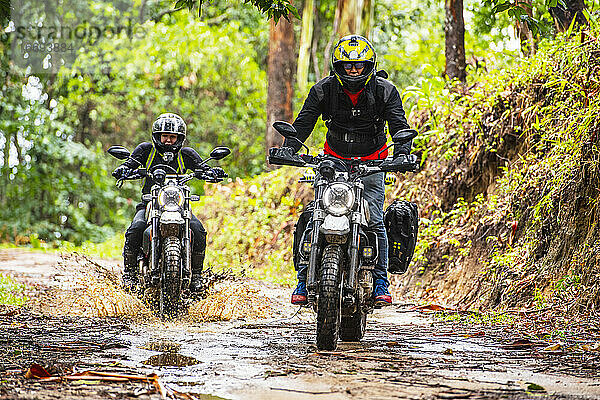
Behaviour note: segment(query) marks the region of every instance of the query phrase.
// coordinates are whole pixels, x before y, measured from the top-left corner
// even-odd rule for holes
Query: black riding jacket
[[[304,142],[311,133],[320,115],[328,128],[326,140],[329,146],[334,152],[343,157],[356,157],[367,156],[382,148],[387,141],[386,137],[385,122],[389,124],[389,130],[392,135],[400,130],[409,128],[398,89],[389,81],[378,76],[371,80],[359,96],[355,107],[348,95],[343,91],[342,87],[334,76],[328,76],[318,82],[311,88],[302,108],[293,124],[298,133],[298,139]],[[285,145],[299,150],[301,146],[296,142],[286,140]]]
[[[183,174],[186,170],[207,169],[208,167],[200,165],[203,161],[199,154],[193,149],[189,147],[183,147],[174,157],[169,163],[164,161],[161,154],[157,151],[152,143],[148,142],[143,142],[134,149],[131,155],[132,160],[129,159],[122,163],[132,169],[137,169],[138,167],[149,168],[155,165],[162,164],[168,165],[175,169],[178,173]],[[142,194],[149,194],[153,184],[149,179],[143,179]],[[141,164],[138,164],[133,160],[137,161]]]

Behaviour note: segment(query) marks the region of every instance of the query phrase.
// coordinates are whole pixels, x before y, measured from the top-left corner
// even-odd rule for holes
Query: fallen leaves
[[[40,379],[47,378],[51,376],[43,367],[38,364],[32,364],[24,376],[28,379],[33,379],[35,378]]]
[[[447,307],[435,304],[429,304],[427,305],[415,306],[410,309],[411,310],[422,312],[435,311],[442,311],[457,312],[460,310],[453,308]]]
[[[536,347],[540,347],[546,345],[546,343],[545,342],[537,341],[532,341],[529,339],[524,338],[526,339],[518,339],[509,344],[503,345],[502,348],[511,350],[515,350],[530,349]]]
[[[42,366],[34,363],[30,366],[25,375],[26,379],[37,379],[43,382],[55,382],[77,384],[97,384],[102,382],[109,383],[143,382],[151,385],[154,389],[153,391],[159,393],[163,399],[167,398],[167,395],[176,396],[187,398],[185,393],[181,393],[168,389],[159,382],[158,375],[154,373],[146,375],[127,374],[112,372],[92,370],[88,370],[80,372],[65,375],[53,376]]]

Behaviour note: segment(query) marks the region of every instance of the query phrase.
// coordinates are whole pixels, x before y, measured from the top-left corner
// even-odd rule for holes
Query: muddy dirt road
[[[163,398],[202,399],[516,399],[600,399],[600,333],[593,324],[582,327],[575,323],[559,332],[552,330],[552,322],[538,313],[532,313],[509,324],[466,325],[448,321],[404,304],[377,311],[369,320],[366,336],[360,343],[341,343],[336,352],[318,352],[315,346],[314,314],[287,304],[289,290],[244,280],[218,285],[205,301],[192,305],[189,316],[170,323],[162,323],[152,318],[143,307],[113,286],[119,270],[114,263],[90,260],[74,255],[61,256],[0,249],[0,271],[30,285],[30,304],[26,309],[0,308],[0,399],[92,398],[103,399],[123,398],[158,399]],[[45,379],[35,378],[46,373],[52,377]]]

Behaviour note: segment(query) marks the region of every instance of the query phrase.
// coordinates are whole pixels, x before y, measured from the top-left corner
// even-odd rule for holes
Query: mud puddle
[[[46,255],[33,263],[31,254],[10,253],[11,262],[5,262],[8,256],[0,251],[0,271],[47,288],[59,287],[62,292],[79,293],[87,308],[67,296],[41,297],[50,303],[33,311],[0,310],[0,352],[7,355],[0,363],[0,398],[161,398],[159,392],[145,382],[93,383],[74,380],[51,384],[23,377],[32,363],[44,364],[52,375],[62,375],[88,369],[122,373],[127,376],[155,374],[171,398],[214,399],[306,399],[378,399],[488,399],[511,398],[591,399],[600,398],[600,351],[593,350],[600,339],[596,333],[573,330],[563,334],[561,345],[557,347],[550,341],[532,339],[537,327],[523,330],[511,325],[468,325],[446,322],[403,306],[390,307],[371,315],[364,340],[359,343],[341,343],[335,352],[321,352],[316,349],[314,314],[308,310],[298,310],[287,303],[290,290],[245,281],[225,286],[187,316],[177,321],[163,323],[143,313],[132,316],[136,309],[113,305],[122,301],[117,292],[101,291],[95,285],[113,282],[104,269],[94,270],[100,277],[77,283],[65,283],[73,268],[50,264]],[[87,316],[97,305],[106,315]],[[99,295],[104,297],[100,303],[85,298]],[[18,268],[19,263],[28,263],[23,273]],[[62,312],[48,312],[59,304]]]

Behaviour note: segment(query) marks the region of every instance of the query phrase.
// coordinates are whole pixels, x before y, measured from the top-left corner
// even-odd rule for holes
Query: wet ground
[[[569,329],[551,331],[551,322],[538,312],[520,316],[517,323],[468,325],[449,321],[404,304],[377,311],[370,318],[365,339],[359,343],[341,343],[336,352],[318,352],[315,346],[314,315],[308,310],[299,310],[286,303],[289,290],[245,280],[234,282],[224,290],[215,289],[212,302],[195,305],[190,315],[174,322],[162,323],[146,313],[142,306],[124,306],[116,288],[98,293],[97,282],[111,282],[112,263],[98,261],[98,269],[87,259],[71,255],[64,257],[3,249],[0,253],[0,273],[10,274],[37,288],[30,294],[40,300],[27,309],[0,308],[0,364],[0,399],[97,398],[273,399],[505,399],[600,399],[600,334],[593,324],[580,327],[575,320]],[[77,268],[68,269],[69,264],[86,264],[85,272],[104,276],[93,282],[76,283],[71,279]],[[223,294],[237,298],[225,313]],[[36,377],[45,373],[31,366],[38,364],[51,378],[41,379]],[[89,300],[100,293],[104,301]]]

